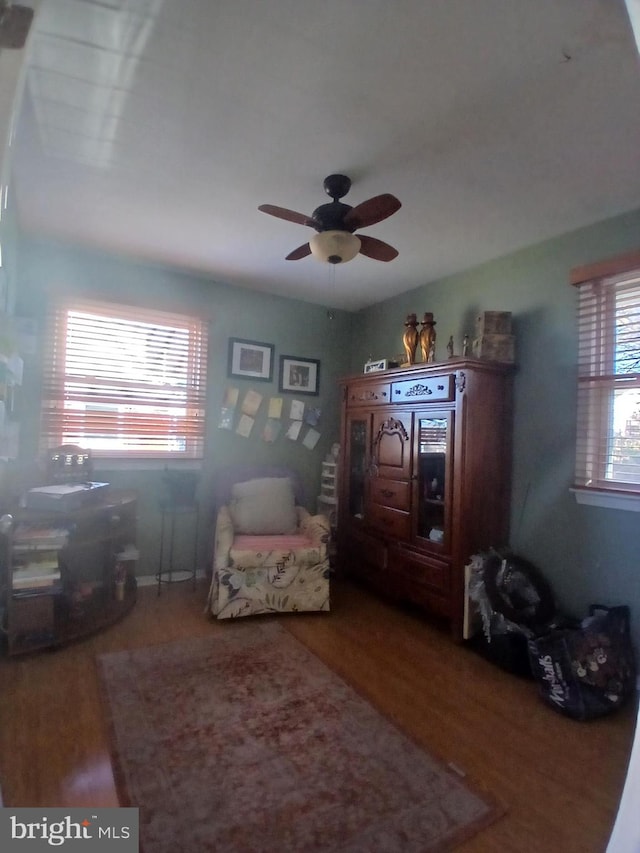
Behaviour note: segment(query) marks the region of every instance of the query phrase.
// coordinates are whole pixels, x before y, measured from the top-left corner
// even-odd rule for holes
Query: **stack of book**
[[[51,526],[34,523],[19,523],[14,531],[13,544],[15,550],[32,550],[36,549],[43,550],[59,549],[67,545],[70,530],[66,527]]]
[[[57,555],[46,552],[48,556],[31,559],[23,565],[15,565],[13,572],[13,590],[27,590],[52,588],[61,578]]]
[[[25,593],[29,591],[52,592],[56,591],[61,577],[58,555],[60,549],[67,544],[69,533],[67,528],[50,527],[28,524],[20,524],[15,530],[13,542],[13,561],[12,584],[14,591]]]

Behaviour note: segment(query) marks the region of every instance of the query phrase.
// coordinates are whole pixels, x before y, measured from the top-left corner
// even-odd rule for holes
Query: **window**
[[[630,496],[640,496],[640,252],[633,255],[573,271],[572,281],[579,289],[578,312],[578,398],[576,464],[576,490],[607,490]]]
[[[137,307],[87,300],[71,300],[55,307],[50,317],[45,344],[43,385],[41,442],[43,449],[69,443],[89,448],[95,457],[126,458],[202,458],[204,442],[206,385],[207,324],[198,318]]]

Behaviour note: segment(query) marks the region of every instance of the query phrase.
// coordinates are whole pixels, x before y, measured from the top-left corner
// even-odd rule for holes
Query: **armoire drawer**
[[[391,387],[389,382],[378,382],[380,383],[355,384],[347,386],[347,406],[389,404],[391,401]]]
[[[370,481],[370,491],[371,499],[374,503],[405,511],[409,511],[410,501],[410,483],[401,481],[382,478],[372,478]]]
[[[430,377],[424,377],[396,382],[392,383],[392,391],[391,398],[393,403],[418,402],[441,402],[453,400],[455,395],[454,374],[447,374],[442,376]]]
[[[401,548],[394,548],[390,558],[393,566],[407,578],[410,578],[420,585],[424,585],[438,592],[448,594],[450,587],[450,565],[446,562],[428,558]]]
[[[406,540],[410,538],[410,516],[408,512],[403,511],[372,503],[370,512],[367,515],[367,523],[378,531],[383,536]]]

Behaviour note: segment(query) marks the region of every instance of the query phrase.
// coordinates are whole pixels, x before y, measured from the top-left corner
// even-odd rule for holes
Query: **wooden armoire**
[[[462,640],[465,615],[465,566],[475,552],[508,544],[511,467],[512,365],[469,358],[453,358],[446,361],[353,376],[342,380],[342,453],[338,526],[338,570],[367,582],[379,592],[393,599],[408,601],[449,622],[453,636]]]

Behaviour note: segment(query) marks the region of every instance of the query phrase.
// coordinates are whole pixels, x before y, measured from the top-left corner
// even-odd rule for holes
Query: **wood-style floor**
[[[453,764],[502,803],[506,815],[459,847],[462,851],[513,853],[602,853],[606,847],[623,785],[637,711],[633,702],[615,715],[586,723],[570,721],[541,704],[534,683],[509,675],[465,648],[452,643],[447,634],[416,614],[385,603],[359,587],[338,579],[333,586],[332,613],[281,616],[282,624],[433,754]],[[22,658],[0,659],[0,784],[6,806],[117,806],[94,660],[102,652],[164,642],[195,635],[206,636],[225,629],[225,623],[212,622],[202,613],[207,588],[202,581],[195,593],[189,583],[164,588],[159,599],[153,586],[140,589],[138,604],[124,620],[100,634],[67,647]]]

